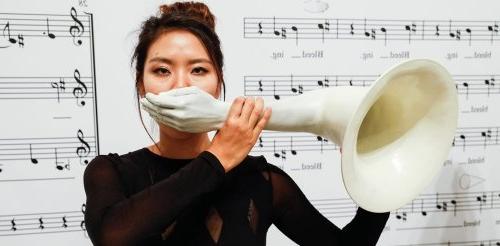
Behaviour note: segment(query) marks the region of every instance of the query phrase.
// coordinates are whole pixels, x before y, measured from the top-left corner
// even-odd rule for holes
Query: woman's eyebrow
[[[173,64],[174,62],[170,59],[163,57],[154,57],[150,59],[149,58],[148,62],[158,62],[162,63]],[[192,59],[188,61],[188,64],[203,63],[207,63],[212,64],[212,63],[209,59],[203,58],[195,58],[197,59]]]

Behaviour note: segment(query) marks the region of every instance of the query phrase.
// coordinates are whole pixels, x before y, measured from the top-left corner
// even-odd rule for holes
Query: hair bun
[[[198,2],[177,2],[170,4],[166,4],[159,6],[161,15],[167,15],[165,16],[174,15],[181,15],[189,17],[194,19],[203,23],[209,27],[213,30],[215,30],[215,19],[214,15],[210,12],[209,8],[204,3]]]

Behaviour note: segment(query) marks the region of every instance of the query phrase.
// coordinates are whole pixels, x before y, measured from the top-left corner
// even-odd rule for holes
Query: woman
[[[353,220],[341,230],[324,217],[314,208],[291,178],[280,169],[268,163],[264,157],[256,157],[248,155],[271,115],[270,109],[264,109],[262,99],[238,98],[232,103],[226,122],[210,142],[207,133],[193,133],[183,132],[164,124],[160,124],[160,141],[152,145],[120,156],[116,154],[100,155],[93,159],[86,169],[84,175],[84,184],[87,197],[85,219],[88,234],[95,245],[265,245],[267,231],[272,223],[287,236],[300,245],[375,245],[388,218],[388,213],[380,214],[372,213],[359,208]],[[215,33],[214,18],[207,6],[201,3],[186,2],[160,6],[160,16],[150,18],[144,22],[134,56],[136,68],[136,84],[137,92],[141,98],[147,93],[158,93],[176,88],[195,86],[217,98],[224,87],[222,71],[223,61],[218,37]]]

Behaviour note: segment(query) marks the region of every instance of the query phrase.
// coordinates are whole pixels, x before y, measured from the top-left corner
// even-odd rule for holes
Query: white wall
[[[391,0],[369,1],[322,1],[328,5],[321,9],[316,1],[283,0],[207,1],[217,18],[217,31],[221,38],[225,60],[225,76],[228,90],[227,102],[240,95],[261,95],[273,101],[271,80],[282,86],[281,97],[291,96],[291,74],[294,86],[302,85],[305,91],[318,88],[314,81],[328,78],[331,86],[335,86],[335,79],[352,79],[356,85],[361,77],[368,84],[389,67],[409,58],[432,58],[446,66],[457,82],[460,102],[460,119],[455,144],[448,160],[432,184],[412,204],[393,212],[378,245],[436,245],[449,242],[454,245],[469,245],[499,241],[500,182],[495,178],[499,172],[499,117],[500,83],[499,58],[498,11],[500,4],[494,0],[470,1],[399,1]],[[82,229],[84,194],[82,180],[85,163],[98,154],[116,152],[121,154],[149,145],[150,141],[141,126],[134,99],[134,82],[130,59],[140,23],[156,11],[161,1],[19,1],[5,0],[0,3],[0,87],[0,109],[2,113],[0,132],[0,245],[89,245],[90,241]],[[293,177],[317,208],[339,226],[345,225],[354,214],[355,206],[346,194],[341,181],[339,151],[332,143],[324,143],[323,150],[315,135],[304,133],[276,133],[265,132],[262,136],[264,148],[255,147],[253,155],[263,154],[271,162],[281,167]],[[268,236],[269,245],[287,245],[294,244],[273,227]],[[262,38],[275,36],[270,32],[273,16],[278,31],[285,27],[287,38]],[[325,20],[330,23],[323,42],[317,24],[321,23],[326,27]],[[367,31],[376,30],[375,40],[364,37],[365,18]],[[82,98],[84,87],[75,80],[75,68],[79,73],[81,82],[85,84],[87,94]],[[390,58],[390,53],[407,53],[408,58]],[[261,94],[257,89],[261,78],[266,89]],[[322,54],[317,58],[303,57],[303,53]],[[415,31],[407,32],[405,26],[415,24]],[[387,29],[387,42],[379,29],[383,27]],[[89,15],[84,13],[92,13],[93,33],[90,28]],[[280,158],[274,157],[273,140]],[[47,23],[55,39],[48,37]],[[321,169],[302,169],[311,164]],[[297,40],[291,25],[298,27]],[[76,17],[71,18],[71,7],[75,8]],[[350,34],[349,22],[353,24],[354,35]],[[292,155],[291,139],[297,154]],[[16,43],[9,43],[9,32]],[[261,21],[263,34],[257,33]],[[25,46],[19,46],[20,34]],[[422,23],[426,24],[423,41]],[[455,37],[460,29],[460,41]],[[439,24],[439,37],[435,34]],[[465,28],[471,28],[470,36]]]

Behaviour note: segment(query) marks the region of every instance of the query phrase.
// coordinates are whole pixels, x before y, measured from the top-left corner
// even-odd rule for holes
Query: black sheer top
[[[202,152],[196,159],[175,159],[158,156],[146,147],[120,156],[116,154],[99,155],[90,162],[84,173],[84,184],[87,199],[86,203],[85,224],[90,238],[95,245],[250,245],[265,245],[268,228],[273,224],[288,237],[300,245],[375,245],[388,219],[389,213],[372,213],[359,208],[354,218],[341,230],[319,213],[311,204],[293,180],[282,170],[266,161],[264,157],[249,156],[239,165],[226,174],[218,158],[209,152]]]

